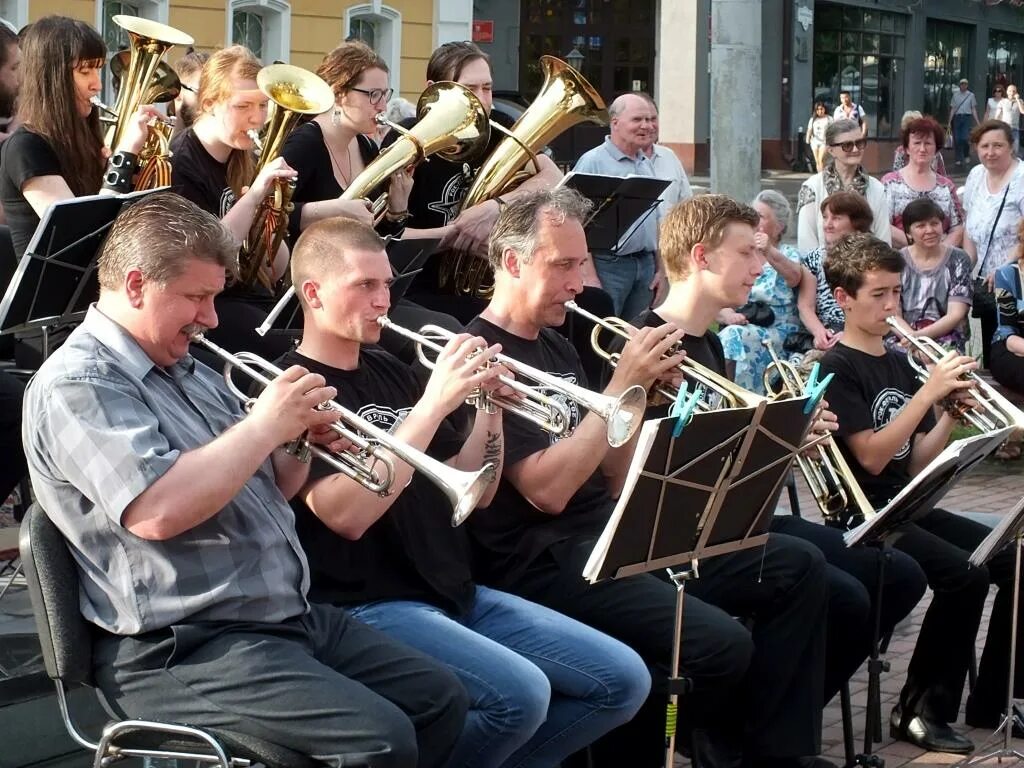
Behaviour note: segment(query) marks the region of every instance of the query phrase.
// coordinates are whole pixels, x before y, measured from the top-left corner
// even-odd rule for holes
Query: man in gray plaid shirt
[[[335,418],[314,408],[337,393],[320,376],[294,365],[263,392],[246,415],[217,374],[188,355],[191,336],[217,325],[213,302],[236,262],[237,245],[217,220],[177,194],[156,193],[130,206],[114,223],[99,260],[100,298],[64,345],[46,361],[26,391],[23,436],[38,502],[67,538],[80,571],[82,614],[99,628],[94,657],[96,680],[107,701],[123,714],[249,733],[336,766],[442,766],[461,729],[468,701],[460,682],[441,665],[332,607],[307,603],[309,572],[287,500],[305,481],[308,469],[279,446]]]

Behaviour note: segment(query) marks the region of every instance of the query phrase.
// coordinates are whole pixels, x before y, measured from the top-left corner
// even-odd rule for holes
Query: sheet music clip
[[[673,438],[679,438],[684,428],[689,424],[698,405],[704,395],[704,389],[702,385],[696,385],[692,394],[687,395],[688,384],[684,381],[680,386],[675,400],[669,410],[669,416],[677,418],[673,430]]]
[[[810,414],[817,408],[834,376],[834,373],[827,374],[823,379],[819,380],[820,368],[820,363],[815,362],[808,377],[804,388],[804,392],[809,398],[804,411],[805,414]]]

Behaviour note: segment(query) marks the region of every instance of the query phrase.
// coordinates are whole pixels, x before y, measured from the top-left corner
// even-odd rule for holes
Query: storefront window
[[[899,110],[903,105],[903,72],[905,52],[906,20],[905,15],[866,9],[818,3],[815,8],[814,34],[813,99],[824,101],[831,111],[838,105],[840,91],[849,91],[854,102],[862,107],[866,114],[870,136],[889,138],[899,133]]]
[[[978,94],[979,104],[984,104],[986,98],[992,94],[992,90],[997,84],[1004,87],[1013,83],[1020,89],[1024,79],[1024,35],[996,30],[990,30],[987,57],[988,66],[985,95]]]
[[[927,24],[924,60],[923,113],[936,116],[943,123],[948,117],[952,94],[958,90],[958,83],[961,78],[969,76],[969,54],[972,31],[969,26],[928,19]]]

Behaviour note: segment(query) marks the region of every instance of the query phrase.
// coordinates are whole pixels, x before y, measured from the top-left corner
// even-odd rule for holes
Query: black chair
[[[106,725],[98,742],[91,741],[75,724],[68,704],[67,691],[74,686],[94,686],[92,671],[92,640],[94,628],[82,618],[79,608],[78,570],[63,536],[38,504],[32,504],[20,528],[19,548],[47,674],[54,681],[63,722],[71,738],[82,747],[94,753],[94,768],[105,768],[119,759],[141,757],[165,758],[216,764],[224,768],[243,768],[255,762],[271,768],[311,768],[322,765],[308,757],[249,735],[217,729],[200,729],[186,725],[138,720],[113,720]]]

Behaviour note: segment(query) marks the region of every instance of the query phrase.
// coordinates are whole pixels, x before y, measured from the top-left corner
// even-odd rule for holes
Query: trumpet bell
[[[643,387],[637,385],[633,385],[617,398],[612,398],[606,414],[601,414],[607,425],[607,437],[610,446],[614,448],[620,447],[630,440],[643,421],[647,404],[647,394]]]

